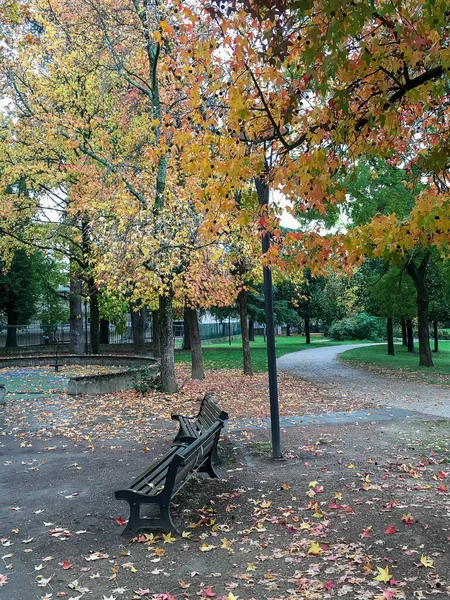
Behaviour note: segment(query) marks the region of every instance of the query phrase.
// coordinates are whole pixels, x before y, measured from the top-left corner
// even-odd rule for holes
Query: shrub
[[[328,332],[328,336],[332,339],[339,340],[360,340],[365,339],[377,341],[385,337],[385,320],[380,318],[371,316],[364,313],[359,314],[343,319],[332,324]]]
[[[142,395],[144,395],[150,391],[155,390],[161,390],[161,384],[160,373],[155,373],[155,369],[144,367],[136,372],[134,381],[133,385],[134,389]]]

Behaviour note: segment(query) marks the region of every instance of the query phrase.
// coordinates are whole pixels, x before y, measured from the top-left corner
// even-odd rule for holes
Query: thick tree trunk
[[[310,327],[310,320],[309,318],[305,318],[304,320],[305,330],[306,344],[311,344]]]
[[[407,331],[406,322],[403,318],[401,321],[402,337],[402,345],[406,347],[408,345],[407,336]]]
[[[100,325],[99,302],[99,295],[98,290],[93,279],[90,279],[88,283],[89,291],[90,317],[90,332],[91,350],[94,355],[100,354]]]
[[[152,348],[153,356],[157,358],[161,357],[161,343],[160,320],[160,315],[159,310],[152,310]]]
[[[70,279],[69,306],[69,315],[70,337],[70,352],[78,355],[80,354],[84,354],[85,349],[84,328],[83,324],[82,301],[81,297],[82,287],[82,282],[78,279]]]
[[[393,331],[393,321],[392,317],[388,317],[387,320],[387,339],[388,351],[388,355],[395,356],[394,344]]]
[[[255,324],[253,320],[249,320],[249,341],[254,342],[255,340]]]
[[[134,303],[130,303],[130,312],[132,329],[133,345],[134,352],[137,354],[146,354],[145,333],[147,322],[147,312],[144,306],[138,308],[138,304]]]
[[[174,357],[173,315],[172,300],[172,294],[168,295],[159,295],[159,302],[160,334],[161,354],[161,387],[162,391],[170,394],[178,392],[175,374]]]
[[[286,324],[286,336],[291,336],[291,331],[290,324]]]
[[[7,310],[7,334],[6,338],[5,347],[6,348],[18,347],[17,336],[17,330],[18,326],[16,314],[13,310]]]
[[[189,313],[191,309],[185,307],[183,314],[183,321],[184,325],[183,332],[183,350],[191,350],[190,327],[190,315]]]
[[[188,326],[191,351],[191,378],[195,380],[203,380],[205,376],[204,372],[202,352],[201,341],[197,312],[195,309],[185,308],[184,313],[185,320]]]
[[[100,323],[99,336],[100,344],[109,344],[110,342],[109,325],[109,320],[105,319],[100,319]]]
[[[429,308],[429,297],[426,276],[426,269],[429,259],[429,253],[427,252],[418,268],[411,259],[407,264],[407,271],[413,280],[417,294],[418,326],[419,350],[419,365],[429,367],[433,366],[432,354],[430,345],[429,334],[429,318],[428,314]]]
[[[438,328],[438,323],[435,319],[433,322],[434,343],[434,351],[436,354],[439,350]]]
[[[407,351],[413,353],[414,351],[414,333],[413,328],[412,319],[408,319],[406,320],[407,340]]]
[[[243,371],[245,375],[253,375],[251,356],[250,351],[248,322],[247,303],[247,294],[245,290],[241,290],[238,295],[239,309],[241,332],[242,338],[243,360]]]

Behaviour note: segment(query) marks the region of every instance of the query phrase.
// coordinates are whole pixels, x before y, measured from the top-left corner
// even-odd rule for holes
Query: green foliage
[[[129,310],[129,305],[124,295],[120,293],[114,294],[105,290],[101,290],[99,301],[100,318],[108,320],[111,324],[115,326],[115,331],[122,335],[125,333],[126,327],[126,317]]]
[[[350,177],[348,191],[350,198],[350,202],[346,204],[347,214],[353,225],[360,225],[372,221],[373,217],[378,214],[388,215],[393,213],[401,218],[409,214],[415,202],[415,197],[424,186],[415,181],[411,173],[407,172],[403,169],[388,165],[384,160],[375,158],[359,163],[357,173]],[[412,184],[412,188],[407,186]]]
[[[354,316],[343,319],[334,323],[330,328],[327,335],[332,339],[337,340],[361,340],[365,339],[374,340],[378,340],[383,339],[385,332],[384,320],[370,316],[364,313],[361,313]]]
[[[154,368],[150,367],[144,367],[137,370],[135,374],[135,378],[133,384],[133,389],[140,393],[142,395],[144,395],[151,391],[157,391],[161,390],[161,377],[159,372],[156,374]]]
[[[6,314],[9,325],[27,325],[36,314],[42,283],[42,277],[45,271],[45,262],[41,253],[35,252],[30,255],[23,250],[19,250],[15,252],[9,267],[0,259],[0,313]]]
[[[68,286],[66,267],[65,264],[49,258],[43,258],[43,267],[44,271],[42,281],[41,291],[39,301],[39,309],[37,313],[37,317],[40,321],[45,334],[50,335],[56,331],[59,323],[68,321],[69,312],[66,292],[61,292],[59,288]]]
[[[382,317],[391,317],[401,319],[413,318],[417,315],[416,290],[411,278],[403,269],[396,267],[391,268],[383,261],[377,259],[365,261],[353,278],[362,309],[369,314]]]

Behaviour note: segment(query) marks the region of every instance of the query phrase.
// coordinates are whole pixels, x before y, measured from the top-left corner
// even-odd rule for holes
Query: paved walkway
[[[363,397],[381,406],[414,411],[442,417],[450,418],[450,389],[401,379],[396,376],[391,378],[372,374],[359,369],[352,368],[337,359],[338,355],[347,350],[363,346],[366,344],[354,344],[340,346],[315,348],[285,355],[277,359],[279,371],[295,375],[318,386],[323,388],[324,392],[333,395],[340,395],[344,398],[359,398]]]

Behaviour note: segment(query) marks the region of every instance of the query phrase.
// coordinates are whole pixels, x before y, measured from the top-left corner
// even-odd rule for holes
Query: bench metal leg
[[[123,536],[128,536],[135,533],[139,529],[140,515],[140,505],[136,503],[129,503],[130,509],[130,514],[127,526],[122,533]]]
[[[141,504],[149,504],[148,502],[138,503],[132,502],[134,503],[129,503],[130,507],[130,517],[126,528],[122,533],[123,536],[129,536],[135,534],[140,530],[151,529],[161,529],[167,533],[170,532],[180,534],[172,519],[170,509],[170,505],[160,504],[156,502],[151,504],[157,505],[160,511],[160,515],[158,517],[146,518],[140,518],[140,508]]]
[[[221,478],[215,469],[213,462],[213,453],[211,452],[205,462],[201,465],[199,469],[198,468],[199,472],[205,472],[212,478]]]
[[[218,454],[217,448],[215,445],[212,452],[212,462],[217,465],[221,465],[222,463],[222,462]]]

